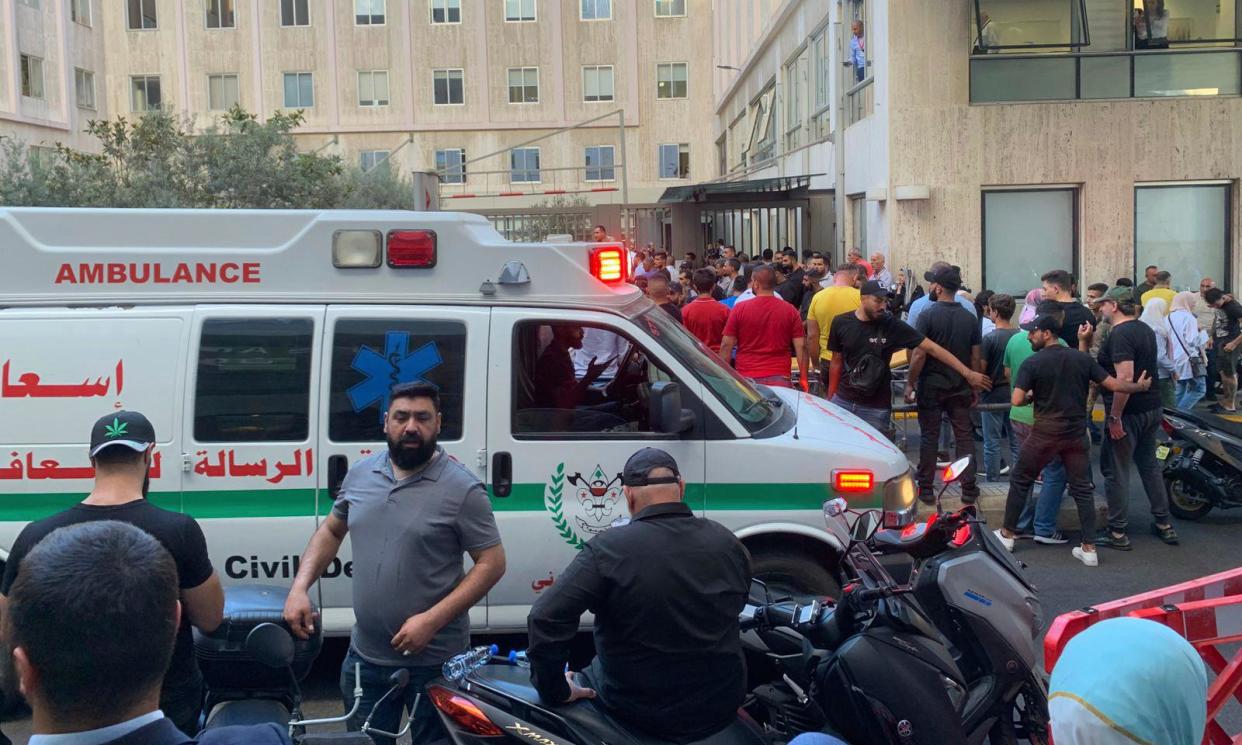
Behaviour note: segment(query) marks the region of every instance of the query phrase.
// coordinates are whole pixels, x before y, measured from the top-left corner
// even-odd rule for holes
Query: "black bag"
[[[1206,376],[1206,363],[1201,354],[1196,353],[1192,355],[1174,326],[1170,322],[1169,327],[1184,352],[1188,355],[1192,373],[1192,378],[1202,377]]]
[[[884,360],[877,356],[869,354],[864,354],[853,367],[847,370],[844,386],[861,397],[868,397],[875,394],[886,382],[886,375],[888,371],[888,365]]]

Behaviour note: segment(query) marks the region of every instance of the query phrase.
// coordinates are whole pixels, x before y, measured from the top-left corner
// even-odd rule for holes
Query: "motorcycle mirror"
[[[868,510],[859,515],[852,528],[850,537],[854,541],[860,542],[868,540],[880,525],[881,521],[879,513],[874,510]]]
[[[393,672],[389,677],[390,684],[398,688],[404,689],[409,684],[409,670],[405,668],[401,668]]]
[[[251,630],[247,636],[245,643],[246,650],[265,666],[276,669],[287,669],[292,665],[295,654],[295,645],[292,635],[282,626],[272,623],[262,623]]]
[[[750,586],[748,594],[748,600],[758,605],[764,605],[772,603],[771,597],[766,583],[756,578],[752,578],[750,582]]]
[[[942,480],[944,484],[949,484],[955,482],[964,475],[971,462],[971,457],[967,456],[952,463],[945,469]]]
[[[843,549],[849,546],[851,539],[851,533],[849,524],[847,520],[848,504],[845,499],[840,497],[823,502],[823,511],[825,524],[829,532],[840,544]]]

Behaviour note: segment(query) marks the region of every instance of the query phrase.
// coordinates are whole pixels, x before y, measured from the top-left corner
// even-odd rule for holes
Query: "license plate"
[[[1171,451],[1170,447],[1166,445],[1161,445],[1156,448],[1156,458],[1161,461],[1163,461],[1167,459]]]

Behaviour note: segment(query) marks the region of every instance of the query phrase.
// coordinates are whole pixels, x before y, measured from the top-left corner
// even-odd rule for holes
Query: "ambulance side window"
[[[307,318],[223,318],[204,320],[201,332],[195,394],[194,433],[198,442],[246,442],[303,441],[308,437],[313,321]]]
[[[387,408],[389,389],[396,383],[426,381],[439,388],[443,424],[439,438],[442,442],[460,440],[463,435],[463,413],[466,360],[466,326],[461,322],[405,319],[341,319],[336,323],[333,336],[330,386],[329,439],[333,442],[372,442],[384,440],[382,417]]]

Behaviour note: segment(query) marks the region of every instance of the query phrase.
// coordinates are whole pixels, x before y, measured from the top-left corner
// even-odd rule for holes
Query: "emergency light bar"
[[[428,230],[393,230],[387,234],[387,265],[394,268],[430,268],[436,266],[437,252],[436,232]]]
[[[626,252],[623,247],[615,245],[592,248],[590,255],[590,273],[597,279],[606,284],[617,284],[625,282],[627,278],[627,269]]]
[[[860,493],[872,491],[874,484],[874,475],[868,470],[834,470],[832,474],[833,487],[837,493]]]

